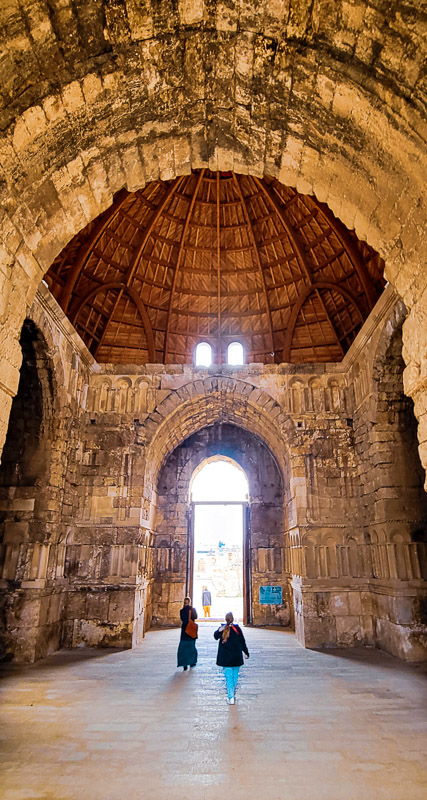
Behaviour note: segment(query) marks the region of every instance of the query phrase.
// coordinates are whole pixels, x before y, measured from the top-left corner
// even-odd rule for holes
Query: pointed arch
[[[300,295],[292,310],[286,331],[284,343],[284,362],[290,362],[292,340],[298,316],[304,304],[310,295],[315,291],[318,295],[320,289],[327,289],[342,294],[345,299],[353,304],[362,325],[363,323],[363,317],[353,296],[348,290],[328,282],[320,282],[308,286]]]
[[[226,377],[209,376],[206,380],[188,383],[172,393],[156,407],[155,414],[149,416],[144,425],[146,449],[146,464],[145,487],[154,486],[163,463],[169,454],[191,434],[216,422],[229,422],[253,433],[268,447],[274,457],[282,477],[284,487],[289,486],[291,471],[287,446],[281,434],[293,427],[293,422],[276,401],[263,390],[245,381]]]
[[[133,302],[139,312],[143,325],[146,337],[150,362],[155,362],[155,346],[152,328],[148,314],[144,304],[141,299],[133,288],[121,282],[111,282],[95,288],[88,293],[81,301],[73,316],[72,322],[75,325],[80,312],[86,303],[98,294],[98,293],[108,291],[112,289],[116,289],[127,294]]]

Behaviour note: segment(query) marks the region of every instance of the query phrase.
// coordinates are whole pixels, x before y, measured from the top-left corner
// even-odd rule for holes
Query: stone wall
[[[293,594],[293,615],[297,636],[304,646],[377,644],[407,659],[425,658],[425,551],[426,507],[410,402],[403,396],[400,330],[405,311],[389,286],[341,364],[309,366],[248,364],[242,367],[219,365],[206,369],[189,366],[96,366],[51,296],[43,286],[29,315],[44,341],[43,360],[35,365],[40,374],[53,375],[40,381],[42,417],[40,430],[49,432],[45,463],[33,486],[13,485],[11,459],[5,457],[7,480],[2,489],[4,622],[6,653],[19,659],[35,658],[60,645],[89,644],[127,646],[140,640],[153,617],[174,622],[183,587],[182,563],[173,575],[156,572],[156,545],[168,538],[168,546],[178,541],[185,552],[184,497],[193,468],[219,444],[218,431],[225,426],[230,435],[227,441],[252,482],[251,530],[257,555],[252,562],[253,599],[261,581],[278,582],[274,550],[281,551],[281,579],[287,603]],[[177,472],[183,458],[185,465],[174,514],[164,516]],[[274,498],[270,496],[252,461],[264,462],[266,475],[273,471]],[[262,497],[275,517],[275,534],[267,540],[264,528],[267,509],[257,501]],[[256,623],[277,623],[275,614],[265,617],[254,601],[252,610]]]
[[[12,404],[9,426],[0,469],[0,529],[2,648],[5,658],[11,655],[26,660],[32,660],[58,648],[62,640],[62,625],[66,604],[61,568],[69,529],[74,523],[78,500],[78,473],[80,445],[80,422],[89,383],[89,373],[94,363],[46,288],[42,284],[36,302],[27,311],[27,320],[22,329],[21,340],[23,359],[19,388]]]
[[[193,434],[171,453],[160,473],[158,484],[158,497],[155,526],[156,533],[154,543],[156,549],[155,598],[153,613],[156,624],[178,624],[187,580],[187,546],[192,547],[189,515],[190,484],[194,472],[201,463],[218,455],[230,458],[242,467],[249,482],[249,515],[244,552],[248,560],[248,570],[244,568],[247,600],[251,597],[251,607],[246,609],[246,616],[256,625],[268,624],[289,625],[291,616],[290,573],[286,571],[284,556],[287,532],[284,515],[284,499],[282,478],[273,457],[262,441],[242,427],[221,422]],[[276,585],[282,587],[283,606],[259,605],[259,585]]]
[[[33,661],[63,645],[76,646],[82,643],[128,646],[142,638],[148,563],[144,537],[122,529],[123,515],[114,527],[105,519],[108,490],[103,485],[108,476],[98,473],[100,500],[92,519],[103,519],[104,529],[87,523],[85,487],[96,460],[96,451],[91,448],[91,422],[85,411],[91,372],[98,367],[45,287],[41,284],[35,303],[27,311],[28,321],[23,330],[24,357],[21,384],[13,405],[0,478],[0,593],[2,657]],[[115,473],[118,466],[111,447],[111,469]],[[128,477],[127,472],[119,486],[124,490]],[[112,446],[107,434],[103,441],[108,449]]]
[[[363,2],[308,3],[296,0],[229,2],[214,0],[103,3],[92,1],[81,7],[67,1],[9,3],[2,11],[4,52],[1,64],[0,123],[1,132],[0,305],[1,340],[0,441],[4,442],[12,398],[17,391],[21,353],[18,340],[28,305],[32,303],[39,282],[66,242],[110,205],[114,194],[124,187],[135,191],[150,180],[186,174],[192,168],[208,167],[258,175],[269,174],[327,204],[338,218],[374,247],[386,260],[385,275],[403,299],[409,312],[404,328],[405,389],[414,398],[422,464],[427,465],[426,369],[427,357],[427,279],[424,260],[425,88],[422,78],[425,21],[418,3]]]

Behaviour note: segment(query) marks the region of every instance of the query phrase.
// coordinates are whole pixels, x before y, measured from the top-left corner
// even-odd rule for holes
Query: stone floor
[[[226,705],[223,678],[215,663],[216,646],[212,638],[213,624],[206,623],[200,632],[198,668],[185,673],[174,669],[178,630],[150,631],[142,645],[133,651],[63,651],[35,665],[25,667],[3,666],[1,688],[2,713],[1,736],[2,774],[0,800],[208,800],[249,800],[260,797],[267,800],[427,800],[427,729],[424,713],[426,667],[405,664],[375,650],[315,652],[301,649],[289,631],[245,629],[251,656],[241,672],[237,705]]]

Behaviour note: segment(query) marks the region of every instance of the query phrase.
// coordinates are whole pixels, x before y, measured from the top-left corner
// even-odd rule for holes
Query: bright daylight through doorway
[[[199,616],[203,615],[202,604],[202,594],[205,586],[211,594],[212,604],[210,610],[211,617],[223,619],[227,611],[232,611],[236,619],[243,621],[243,539],[245,507],[248,499],[248,484],[244,472],[229,460],[223,459],[208,462],[197,472],[192,482],[191,495],[194,511],[194,555],[193,602],[196,608],[200,608]]]

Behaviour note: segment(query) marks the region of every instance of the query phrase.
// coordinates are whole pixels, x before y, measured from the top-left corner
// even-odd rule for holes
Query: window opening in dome
[[[228,346],[227,355],[227,363],[230,365],[244,365],[244,352],[242,344],[238,342],[233,342]]]
[[[196,348],[195,363],[196,366],[209,367],[212,363],[212,348],[207,342],[203,342],[198,344]]]

